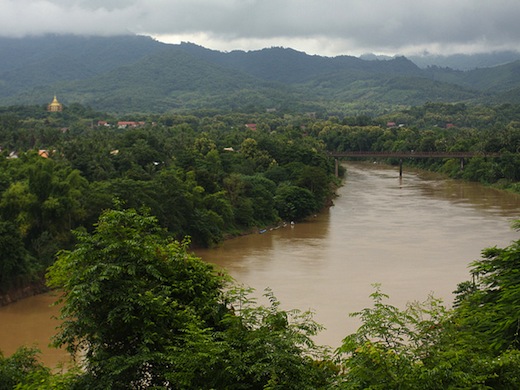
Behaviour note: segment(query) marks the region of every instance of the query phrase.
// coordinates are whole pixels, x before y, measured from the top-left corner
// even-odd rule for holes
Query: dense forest
[[[0,213],[3,233],[4,245],[18,249],[16,255],[3,251],[1,288],[5,292],[25,279],[42,273],[52,262],[57,250],[70,247],[73,241],[71,230],[82,227],[89,230],[102,211],[120,204],[127,208],[148,209],[173,238],[180,239],[189,236],[195,246],[213,246],[225,237],[302,219],[326,206],[333,196],[336,181],[333,161],[326,153],[323,143],[301,131],[302,125],[277,118],[258,120],[240,115],[223,117],[163,116],[122,125],[105,117],[102,122],[82,116],[91,114],[80,106],[68,108],[62,113],[48,113],[41,107],[27,107],[13,108],[0,115],[0,134],[2,150],[0,185]]]
[[[136,114],[119,117],[76,104],[66,105],[62,112],[48,113],[45,106],[11,106],[0,109],[0,290],[5,295],[19,287],[46,279],[49,287],[62,289],[63,322],[53,343],[82,358],[82,363],[57,373],[39,363],[37,350],[23,347],[11,357],[0,356],[0,389],[126,389],[130,388],[231,389],[446,389],[517,389],[520,385],[518,294],[519,241],[506,248],[483,248],[482,259],[471,264],[471,274],[457,286],[453,310],[445,307],[435,296],[400,309],[387,304],[381,286],[374,286],[374,306],[353,314],[363,321],[357,332],[346,336],[341,347],[335,351],[315,344],[312,338],[321,328],[307,311],[282,310],[274,292],[267,292],[270,306],[258,306],[246,288],[238,287],[227,276],[190,254],[190,247],[216,245],[228,236],[250,233],[286,222],[302,220],[330,204],[344,171],[338,179],[329,151],[465,151],[501,153],[498,158],[471,157],[462,171],[458,159],[408,159],[405,164],[519,192],[520,106],[430,103],[380,115],[329,116],[299,115],[278,112],[249,114],[239,113],[218,114],[195,110],[188,114]]]

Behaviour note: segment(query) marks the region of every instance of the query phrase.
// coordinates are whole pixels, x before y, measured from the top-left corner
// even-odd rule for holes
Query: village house
[[[45,158],[49,158],[49,152],[50,151],[41,149],[38,151],[38,155],[41,157]]]

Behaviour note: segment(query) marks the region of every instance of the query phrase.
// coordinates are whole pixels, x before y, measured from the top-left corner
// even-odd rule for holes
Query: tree
[[[78,243],[74,250],[61,252],[56,263],[49,270],[49,286],[63,290],[62,323],[54,345],[64,346],[75,356],[84,359],[84,373],[78,374],[75,382],[76,388],[87,389],[167,388],[190,389],[245,389],[310,389],[325,388],[332,376],[332,364],[324,362],[325,356],[310,338],[322,328],[313,321],[309,312],[280,310],[280,303],[269,293],[270,307],[256,307],[245,289],[224,289],[227,278],[214,272],[213,267],[187,253],[187,241],[179,242],[168,239],[154,217],[130,210],[105,210],[92,233],[76,232]]]
[[[0,248],[3,248],[0,252],[0,293],[5,293],[11,288],[16,286],[24,282],[30,281],[36,277],[38,269],[33,259],[25,248],[19,232],[14,224],[8,221],[4,221],[0,220]]]
[[[271,223],[276,220],[276,213],[273,204],[273,197],[276,190],[276,184],[259,173],[252,176],[242,176],[242,180],[244,184],[244,193],[247,198],[251,200],[252,211],[254,219],[254,223],[258,226],[265,224]]]
[[[88,187],[88,183],[77,170],[72,170],[65,162],[42,158],[33,152],[21,158],[21,166],[12,170],[12,180],[9,186],[0,196],[0,214],[4,220],[8,220],[16,223],[28,250],[45,266],[49,265],[54,259],[55,251],[70,244],[72,237],[69,231],[80,224],[85,212],[82,202],[82,197]]]
[[[343,369],[339,388],[348,389],[414,389],[421,383],[420,378],[422,374],[428,372],[429,368],[425,366],[434,348],[441,340],[444,322],[448,319],[447,311],[438,299],[430,297],[424,302],[409,304],[404,311],[385,303],[383,299],[388,299],[388,295],[381,292],[379,285],[375,285],[376,291],[370,295],[374,302],[373,308],[366,308],[359,312],[350,315],[361,317],[362,324],[355,333],[348,336],[344,339],[342,345],[337,351],[337,357]],[[424,382],[421,388],[443,388],[430,385],[439,379],[430,374],[429,382]],[[438,370],[437,375],[441,377],[445,372]]]
[[[255,299],[250,297],[252,289],[236,288],[229,291],[227,299],[234,309],[233,313],[225,314],[224,321],[227,327],[217,335],[222,344],[221,361],[227,364],[216,368],[215,372],[219,375],[219,382],[214,382],[213,388],[240,389],[328,389],[332,385],[332,380],[337,372],[328,355],[328,350],[315,344],[312,338],[323,328],[312,319],[313,313],[309,311],[302,312],[298,310],[281,310],[279,301],[268,288],[264,295],[270,301],[268,306],[258,306]]]
[[[322,205],[331,193],[330,184],[330,180],[325,170],[312,166],[306,166],[302,170],[299,177],[297,178],[296,183],[299,187],[305,188],[309,190],[314,195],[316,200],[316,204]]]
[[[83,359],[84,371],[76,375],[73,388],[90,389],[165,388],[188,389],[245,389],[317,389],[326,387],[333,375],[332,364],[324,362],[326,356],[322,348],[315,345],[311,338],[322,328],[312,320],[311,312],[301,313],[297,310],[284,311],[272,293],[267,293],[271,307],[258,306],[247,296],[249,291],[242,288],[227,288],[227,276],[215,272],[211,266],[187,252],[188,241],[179,242],[170,240],[151,215],[130,210],[105,210],[92,233],[76,231],[78,243],[74,250],[61,252],[48,274],[50,286],[63,290],[62,324],[54,342],[56,346],[65,346],[75,357]],[[70,384],[70,377],[50,377],[42,373],[32,377],[33,382],[52,383],[60,380]]]
[[[283,184],[278,187],[274,199],[276,208],[280,217],[285,220],[301,220],[317,210],[317,204],[314,195],[307,189],[292,185],[287,185]]]
[[[500,328],[507,319],[503,318],[501,323],[493,324],[493,312],[488,318],[482,313],[470,314],[464,304],[458,306],[452,311],[446,309],[439,300],[430,296],[426,301],[411,303],[403,310],[383,302],[387,297],[376,284],[376,290],[371,296],[374,301],[373,308],[366,308],[352,315],[360,317],[362,324],[355,333],[346,337],[336,353],[337,361],[342,370],[336,386],[341,389],[423,389],[440,390],[448,388],[459,389],[517,389],[520,385],[520,353],[518,349],[511,348],[492,354],[487,337],[493,334],[493,327]],[[468,300],[472,293],[466,289],[463,301]],[[512,312],[516,306],[514,304],[510,308]],[[471,319],[466,323],[463,318]],[[481,330],[488,328],[487,332]]]
[[[0,390],[12,390],[16,386],[27,382],[29,377],[38,373],[40,374],[48,374],[49,370],[44,367],[38,360],[38,350],[24,347],[20,347],[11,357],[4,357],[0,351]]]
[[[274,159],[271,157],[267,151],[259,148],[258,143],[255,139],[251,138],[246,138],[242,143],[240,147],[240,153],[244,156],[246,160],[252,161],[254,166],[255,171],[265,171],[271,164],[275,163]]]
[[[485,349],[489,348],[496,353],[510,349],[520,350],[520,317],[518,309],[520,298],[520,239],[505,248],[492,247],[482,251],[482,259],[471,263],[471,270],[473,277],[473,281],[459,284],[458,297],[459,306],[457,316],[463,335],[480,341],[479,346]],[[520,226],[516,221],[516,228]]]
[[[56,262],[49,270],[49,286],[63,290],[62,323],[54,345],[65,346],[75,357],[84,354],[86,372],[82,380],[92,388],[124,388],[144,386],[165,386],[169,383],[179,384],[178,388],[188,388],[197,365],[210,348],[211,340],[205,329],[216,325],[218,313],[221,307],[220,298],[223,279],[214,273],[212,267],[187,253],[188,242],[169,241],[158,226],[156,218],[130,210],[106,210],[101,216],[93,234],[76,231],[78,243],[73,251],[61,251]]]

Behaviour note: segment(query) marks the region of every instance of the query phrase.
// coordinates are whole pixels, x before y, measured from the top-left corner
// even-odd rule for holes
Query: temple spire
[[[53,101],[48,105],[47,110],[47,111],[52,112],[60,112],[63,110],[63,106],[57,99],[57,97],[55,93]]]

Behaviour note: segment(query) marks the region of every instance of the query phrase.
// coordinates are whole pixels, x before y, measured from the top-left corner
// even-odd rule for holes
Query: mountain
[[[288,48],[274,47],[251,52],[235,51],[224,53],[206,49],[200,46],[189,43],[183,43],[179,46],[186,51],[201,59],[250,74],[260,79],[291,84],[307,82],[319,77],[339,73],[345,70],[360,72],[407,74],[417,74],[421,72],[415,64],[403,57],[398,57],[379,63],[367,61],[351,56],[326,57],[311,55]]]
[[[112,70],[126,64],[133,64],[143,57],[163,49],[165,45],[146,37],[134,36],[121,36],[109,38],[60,35],[48,35],[39,37],[17,38],[0,38],[0,79],[2,83],[0,90],[0,97],[11,96],[22,90],[41,85],[49,85],[62,81],[71,81],[87,79],[97,74]]]
[[[306,54],[292,49],[275,47],[254,51],[220,52],[189,43],[165,44],[143,36],[93,37],[48,35],[40,37],[20,38],[0,38],[0,104],[47,104],[55,93],[64,104],[78,103],[109,112],[160,112],[197,109],[261,111],[271,107],[286,111],[373,112],[393,106],[418,105],[430,101],[457,102],[501,102],[516,101],[520,87],[520,61],[499,66],[464,71],[434,66],[423,69],[406,57],[398,57],[381,59],[365,59],[349,56],[327,57]]]
[[[409,56],[408,58],[420,67],[422,68],[426,68],[430,66],[445,67],[457,70],[470,70],[493,67],[520,60],[520,52],[510,51],[497,51],[490,53],[466,54],[442,55],[437,55],[427,54],[420,56]]]
[[[514,51],[496,51],[489,53],[463,54],[443,55],[437,55],[426,53],[422,55],[414,55],[406,57],[422,69],[430,67],[451,68],[449,69],[466,71],[476,69],[493,67],[520,60],[520,52]],[[378,55],[371,53],[366,53],[358,57],[364,60],[389,60],[393,58],[392,56]]]

